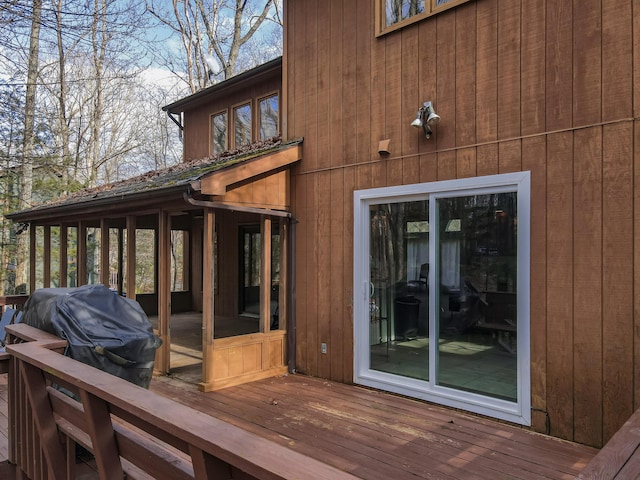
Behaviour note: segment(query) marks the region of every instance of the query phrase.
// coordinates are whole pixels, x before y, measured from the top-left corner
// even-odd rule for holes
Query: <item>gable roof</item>
[[[162,199],[172,196],[180,199],[184,192],[188,192],[205,177],[215,172],[237,168],[246,162],[271,155],[301,144],[302,140],[283,143],[279,137],[274,138],[255,143],[212,157],[196,160],[149,172],[121,181],[82,190],[61,198],[44,203],[25,210],[9,213],[6,217],[14,221],[29,222],[69,215],[98,207],[103,208],[110,205],[116,205],[130,209],[135,202],[140,202],[146,199]]]

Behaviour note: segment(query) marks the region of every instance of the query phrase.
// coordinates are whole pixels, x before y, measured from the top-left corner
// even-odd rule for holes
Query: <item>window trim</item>
[[[230,109],[226,108],[210,114],[209,141],[209,149],[210,155],[215,155],[213,148],[213,129],[214,125],[213,121],[214,117],[222,115],[226,115],[226,122],[225,120],[226,128],[226,149],[222,151],[229,151],[230,137],[230,131],[229,124],[230,126],[229,117],[229,110]]]
[[[257,113],[256,118],[256,122],[257,126],[256,131],[256,141],[260,140],[260,134],[262,126],[262,119],[260,105],[262,101],[270,98],[276,96],[278,100],[277,130],[276,135],[280,134],[281,120],[281,98],[279,90],[274,90],[256,98],[256,109]]]
[[[530,172],[522,172],[400,186],[385,187],[354,191],[354,276],[353,281],[354,383],[413,397],[524,425],[531,426],[530,325],[530,207],[531,200]],[[419,380],[370,369],[369,320],[368,304],[369,298],[369,249],[355,247],[369,244],[369,206],[374,203],[388,202],[402,202],[449,197],[455,195],[469,195],[495,191],[516,191],[518,204],[517,275],[518,289],[517,293],[518,343],[517,369],[518,373],[517,402],[510,402],[438,385],[432,374],[429,381]]]
[[[472,0],[451,0],[443,5],[439,6],[435,6],[436,0],[425,0],[426,11],[403,20],[388,26],[386,24],[386,0],[375,0],[375,36],[379,37],[400,29],[429,17],[433,16],[467,2]]]

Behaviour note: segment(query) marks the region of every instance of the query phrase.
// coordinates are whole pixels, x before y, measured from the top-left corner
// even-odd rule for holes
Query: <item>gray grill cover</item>
[[[154,335],[151,323],[138,303],[116,294],[103,285],[89,285],[75,288],[47,288],[39,289],[32,293],[24,306],[22,322],[53,334],[68,341],[68,346],[65,355],[81,362],[95,367],[148,389],[151,380],[156,349],[160,346],[161,340]]]

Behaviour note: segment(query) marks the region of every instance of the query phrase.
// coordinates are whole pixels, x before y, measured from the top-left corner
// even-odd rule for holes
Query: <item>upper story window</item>
[[[237,148],[241,146],[250,144],[252,141],[252,113],[251,104],[247,103],[236,107],[233,109],[234,131],[234,148]]]
[[[470,0],[376,0],[377,22],[376,35],[380,35],[397,29],[439,12],[468,1]]]
[[[280,134],[279,92],[272,92],[263,97],[257,97],[224,109],[210,115],[209,133],[210,137],[210,154],[215,155],[250,144],[257,141],[264,140],[276,137]]]
[[[279,96],[276,94],[263,98],[258,101],[259,118],[259,141],[277,136],[279,131]]]
[[[216,155],[228,150],[228,144],[227,135],[228,131],[227,124],[227,112],[225,111],[211,116],[211,151],[212,155]]]
[[[385,18],[387,27],[400,22],[414,16],[425,12],[425,0],[385,0],[386,5]]]

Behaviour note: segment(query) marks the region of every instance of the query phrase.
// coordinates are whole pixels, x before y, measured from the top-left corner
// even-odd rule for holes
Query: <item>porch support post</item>
[[[77,237],[77,286],[87,285],[87,224],[82,220],[78,222]]]
[[[29,288],[28,293],[33,293],[36,288],[36,225],[31,222],[29,232],[29,274]]]
[[[118,228],[117,241],[118,242],[117,249],[117,288],[118,294],[122,295],[124,288],[123,284],[124,270],[124,237],[122,228]]]
[[[158,281],[158,333],[163,342],[158,351],[159,354],[156,359],[158,363],[157,369],[163,374],[168,374],[170,369],[170,349],[171,345],[170,332],[170,260],[171,256],[170,251],[170,220],[168,212],[164,211],[160,211],[159,215],[158,230],[158,240],[157,269],[156,269]]]
[[[126,259],[127,257],[126,266],[126,297],[135,300],[136,296],[136,277],[135,273],[136,269],[136,218],[133,216],[126,216],[126,223],[127,246]]]
[[[43,240],[43,287],[48,288],[51,286],[51,229],[50,225],[46,225],[42,228],[44,229]]]
[[[270,310],[271,302],[271,225],[271,217],[261,216],[261,234],[262,240],[261,263],[260,296],[260,332],[268,332],[270,327],[270,320],[271,314]],[[268,346],[267,341],[263,344]]]
[[[102,218],[100,222],[101,241],[100,244],[100,282],[108,288],[110,285],[110,276],[109,253],[110,248],[109,241],[109,230],[107,222],[105,218]]]
[[[212,208],[204,208],[203,256],[203,324],[202,328],[203,336],[202,340],[203,360],[203,368],[201,390],[206,390],[206,385],[213,381],[214,354],[214,302],[215,294],[214,289],[216,272],[214,266],[215,212]]]
[[[202,279],[203,259],[203,245],[202,232],[203,226],[199,219],[194,218],[192,222],[192,228],[190,238],[190,253],[190,285],[193,308],[196,311],[203,311],[203,283]]]
[[[289,257],[289,224],[288,220],[282,219],[280,222],[280,259],[279,282],[278,311],[279,329],[286,329],[286,321],[288,317],[287,294],[289,286],[288,279]]]
[[[59,239],[60,243],[59,268],[59,287],[67,287],[68,271],[68,229],[65,224],[61,224],[60,227]]]

